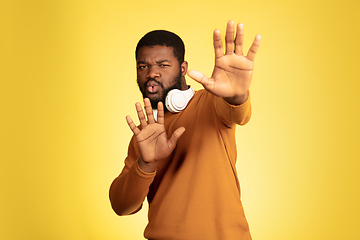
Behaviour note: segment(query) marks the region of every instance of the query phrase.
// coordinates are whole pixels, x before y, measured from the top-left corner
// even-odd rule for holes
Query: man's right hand
[[[148,120],[146,120],[142,107],[140,103],[135,104],[138,115],[139,121],[140,119],[141,130],[135,125],[130,116],[125,117],[130,128],[133,132],[136,138],[141,156],[138,161],[140,169],[146,172],[150,173],[155,171],[160,161],[168,157],[174,149],[176,145],[177,141],[184,132],[186,128],[182,127],[175,130],[171,137],[168,140],[164,124],[164,107],[161,101],[158,104],[158,111],[157,122],[155,122],[151,105],[149,98],[145,98],[144,101],[146,114]]]

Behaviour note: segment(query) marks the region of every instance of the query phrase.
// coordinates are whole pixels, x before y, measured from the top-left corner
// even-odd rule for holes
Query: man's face
[[[182,89],[182,80],[187,70],[179,64],[178,60],[174,56],[172,47],[160,46],[155,46],[153,47],[143,47],[139,49],[137,60],[137,82],[140,90],[144,98],[149,98],[153,108],[157,108],[157,104],[160,100],[165,104],[165,99],[168,92],[173,89]]]

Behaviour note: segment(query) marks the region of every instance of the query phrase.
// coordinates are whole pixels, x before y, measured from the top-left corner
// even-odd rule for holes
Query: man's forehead
[[[169,60],[173,58],[175,58],[173,48],[171,47],[157,45],[155,46],[144,46],[140,48],[138,54],[138,59],[136,60],[139,60],[147,58],[165,58]]]
[[[157,46],[144,46],[139,49],[139,53],[155,53],[168,54],[172,54],[173,56],[173,47],[160,45],[155,45]]]

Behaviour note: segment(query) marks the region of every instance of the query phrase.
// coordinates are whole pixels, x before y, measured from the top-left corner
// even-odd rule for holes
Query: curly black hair
[[[149,32],[142,37],[139,41],[136,47],[135,56],[137,60],[138,54],[138,52],[141,47],[148,47],[161,46],[172,47],[174,55],[174,57],[178,60],[179,64],[184,63],[185,48],[184,44],[182,40],[179,36],[172,32],[165,30],[156,30]]]

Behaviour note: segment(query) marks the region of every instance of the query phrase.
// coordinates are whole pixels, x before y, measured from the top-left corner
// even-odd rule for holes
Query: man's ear
[[[181,64],[181,71],[183,78],[185,76],[188,70],[188,63],[189,62],[185,61]]]

